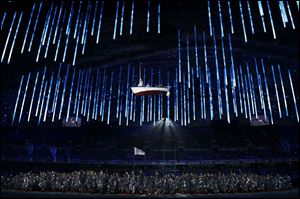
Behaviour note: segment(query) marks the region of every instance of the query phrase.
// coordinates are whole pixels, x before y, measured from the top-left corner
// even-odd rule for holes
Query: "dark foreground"
[[[211,194],[195,194],[191,195],[187,194],[162,195],[157,196],[151,195],[152,196],[143,195],[139,195],[117,194],[94,194],[76,193],[66,192],[68,193],[56,192],[26,192],[10,190],[1,190],[1,198],[145,198],[149,197],[153,198],[298,198],[299,194],[299,189],[293,189],[288,191],[268,192],[243,193],[233,193]]]

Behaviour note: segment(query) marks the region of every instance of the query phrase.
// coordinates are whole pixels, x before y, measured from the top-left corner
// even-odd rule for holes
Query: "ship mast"
[[[143,81],[141,77],[141,64],[140,62],[139,71],[139,82],[138,86],[141,87],[143,86]]]

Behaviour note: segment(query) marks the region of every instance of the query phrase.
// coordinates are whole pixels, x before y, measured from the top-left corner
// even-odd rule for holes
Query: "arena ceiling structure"
[[[154,125],[166,118],[183,128],[210,125],[217,120],[229,124],[233,121],[246,121],[247,125],[272,125],[287,124],[291,126],[298,126],[299,87],[299,1],[176,1],[152,0],[139,1],[133,0],[111,1],[99,0],[97,1],[27,1],[26,5],[17,1],[1,2],[0,14],[1,22],[0,52],[1,56],[1,122],[4,127],[59,127],[67,125],[90,127],[134,127]],[[132,93],[130,88],[137,85],[140,78],[149,86],[170,86],[170,95],[136,96]]]

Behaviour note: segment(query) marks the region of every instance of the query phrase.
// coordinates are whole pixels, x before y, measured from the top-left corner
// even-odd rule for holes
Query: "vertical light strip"
[[[30,17],[28,23],[24,39],[21,51],[21,54],[23,54],[24,49],[26,42],[28,34],[29,29],[31,24],[32,17],[34,12],[35,7],[35,3],[34,3],[32,8]],[[1,28],[2,30],[2,26],[1,24]]]
[[[147,32],[149,32],[150,18],[150,0],[148,0],[148,5],[147,18]]]
[[[251,10],[249,1],[247,1],[248,12],[249,14],[250,21],[252,34],[256,33],[254,31],[254,27],[253,23]]]
[[[221,3],[222,2],[218,1],[219,15],[220,21],[221,35],[223,38],[224,36],[224,32],[223,27],[222,16]]]
[[[276,94],[277,103],[278,107],[279,117],[282,118],[281,110],[279,98],[278,92],[276,79],[274,69],[272,64],[271,69],[272,67],[272,73],[274,85]]]
[[[266,28],[264,18],[264,13],[261,1],[258,1],[258,5],[260,14],[262,20],[262,24],[263,26],[264,32],[266,32]]]
[[[194,25],[194,38],[195,52],[195,57],[196,69],[196,73],[198,79],[199,77],[199,72],[198,57],[198,53],[197,38],[197,34],[196,25]]]
[[[96,43],[97,45],[99,43],[100,31],[101,31],[102,17],[103,13],[104,1],[102,1],[101,7],[99,20],[98,29]]]
[[[40,11],[42,7],[42,3],[41,1],[39,8],[35,23],[31,38],[30,44],[28,50],[29,53],[31,50],[32,45],[35,33],[39,18],[40,14]]]
[[[158,34],[160,34],[160,28],[161,30],[160,25],[160,20],[161,22],[160,17],[161,17],[160,4],[160,0],[158,2]]]
[[[120,30],[120,37],[123,33],[123,26],[124,14],[125,0],[123,0],[122,7],[121,15]]]
[[[210,32],[210,36],[212,36],[212,26],[211,17],[210,4],[210,0],[208,0],[208,14],[209,20]]]
[[[117,1],[116,12],[115,18],[114,29],[113,40],[117,39],[116,38],[117,25],[118,21],[118,15],[119,5],[119,1]]]
[[[288,110],[286,98],[284,85],[283,82],[282,75],[281,71],[280,64],[278,64],[278,68],[280,79],[282,91],[282,93],[284,100],[286,115],[287,117],[288,115]]]
[[[241,16],[243,29],[244,35],[244,39],[247,44],[247,36],[244,20],[243,11],[241,1],[239,1],[240,12]]]
[[[13,20],[12,20],[8,35],[6,41],[4,49],[2,55],[1,59],[1,63],[2,63],[4,58],[7,47],[8,42],[10,37],[13,26],[17,12],[15,12],[14,15]]]
[[[13,42],[11,46],[11,48],[8,59],[7,63],[9,64],[10,62],[11,57],[13,50],[15,42],[18,32],[21,20],[22,20],[23,12],[22,12],[19,18],[18,25],[17,26],[13,40]]]
[[[28,121],[29,123],[31,114],[32,108],[32,106],[35,94],[36,88],[37,83],[39,75],[39,72],[37,72],[35,82],[33,91],[31,99],[30,107],[29,110],[27,122]]]
[[[294,91],[293,84],[290,72],[290,70],[288,70],[288,72],[290,83],[292,93],[293,97],[294,104],[295,108],[296,118],[297,116],[297,122],[299,122],[299,118],[297,105]]]
[[[189,51],[189,38],[187,33],[186,38],[186,43],[187,57],[187,62],[188,76],[188,88],[192,87],[191,86],[190,71],[190,66]]]
[[[234,30],[232,18],[231,9],[230,0],[228,0],[228,7],[230,19],[231,29],[231,33],[234,34]]]
[[[51,95],[52,86],[53,80],[53,76],[54,72],[52,72],[50,83],[48,91],[47,99],[44,115],[43,122],[47,121],[46,120],[47,115],[48,111],[48,108]]]
[[[266,1],[267,3],[269,14],[272,28],[273,35],[274,39],[276,39],[276,35],[273,21],[271,10],[269,5],[269,1]]]
[[[23,74],[20,82],[20,83],[17,97],[14,109],[14,111],[12,119],[11,125],[13,125],[15,117],[15,115],[17,108],[19,99],[22,86],[24,78]]]
[[[289,3],[290,2],[286,1],[289,15],[290,17],[293,29],[295,29],[294,21],[292,15],[290,8]],[[298,3],[299,3],[299,2],[298,1]],[[271,15],[270,14],[270,16],[271,16]]]
[[[96,18],[96,16],[98,5],[98,1],[96,1],[96,5],[94,11],[93,21],[92,25],[91,36],[95,35],[94,34],[94,30]]]
[[[132,35],[133,29],[133,24],[134,10],[134,0],[132,0],[131,16],[130,27],[130,35]]]
[[[271,124],[273,124],[273,117],[272,112],[270,99],[268,85],[267,78],[265,73],[265,69],[263,59],[261,59],[262,66],[264,78],[265,85],[266,89],[267,99],[268,100],[267,103],[268,101],[269,112],[271,120]]]

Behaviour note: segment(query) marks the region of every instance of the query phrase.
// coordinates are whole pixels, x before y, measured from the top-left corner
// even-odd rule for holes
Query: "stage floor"
[[[233,193],[211,194],[191,194],[193,195],[185,194],[163,195],[158,196],[152,195],[146,196],[148,195],[138,195],[116,194],[93,194],[79,193],[75,193],[67,192],[69,193],[53,192],[27,192],[8,190],[1,190],[1,198],[145,198],[149,197],[153,198],[298,198],[299,194],[299,189],[294,189],[289,191],[269,192],[247,193]]]

